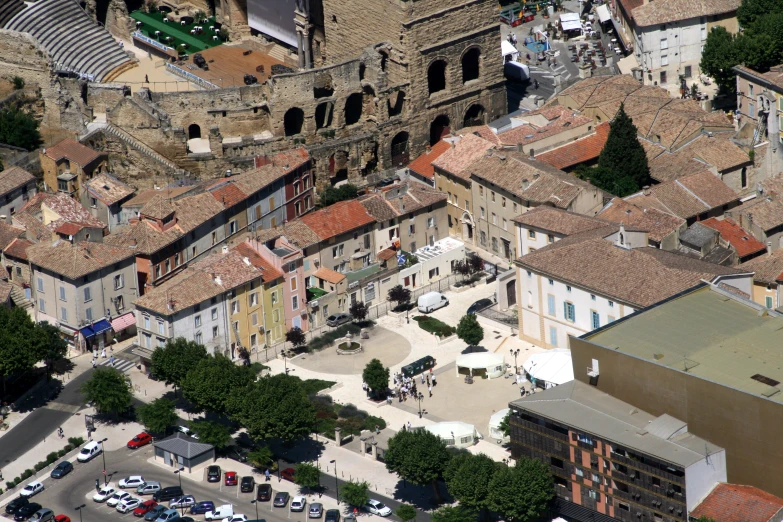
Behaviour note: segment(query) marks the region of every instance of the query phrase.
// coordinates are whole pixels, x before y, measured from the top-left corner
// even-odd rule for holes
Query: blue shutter
[[[555,316],[556,312],[555,307],[555,300],[554,296],[550,295],[548,297],[548,311],[549,315],[554,316]]]

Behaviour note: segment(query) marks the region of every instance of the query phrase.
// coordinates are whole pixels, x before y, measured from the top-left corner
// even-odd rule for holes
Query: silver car
[[[181,497],[170,501],[169,506],[171,509],[175,509],[190,508],[196,504],[196,498],[192,495],[186,495]]]
[[[352,316],[347,313],[338,313],[328,317],[326,322],[328,326],[332,327],[336,327],[349,322],[352,320]]]
[[[320,503],[311,503],[309,510],[309,515],[308,513],[309,518],[321,518],[323,513],[323,505]]]

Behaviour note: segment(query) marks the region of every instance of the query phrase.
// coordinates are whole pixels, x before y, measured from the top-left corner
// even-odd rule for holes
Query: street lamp
[[[87,505],[83,504],[81,505],[74,508],[74,509],[79,512],[80,520],[80,522],[82,522],[82,514],[81,510]]]
[[[179,468],[179,469],[173,471],[173,473],[177,474],[179,480],[179,484],[180,490],[182,489],[181,474],[181,472],[185,470],[184,466]],[[184,503],[180,502],[180,507],[183,517],[184,515]]]
[[[278,481],[281,482],[281,463],[279,458],[277,458],[278,468]]]
[[[418,400],[419,412],[418,411],[420,420],[422,418],[422,414],[421,403],[423,399],[424,398],[423,393],[420,392],[416,398]]]
[[[256,515],[256,521],[260,520],[259,519],[258,509],[257,502],[258,502],[257,499],[253,499],[255,500],[251,500],[251,504],[253,504],[255,505]]]
[[[103,447],[103,443],[109,439],[105,438],[98,442],[101,444],[101,452],[103,463],[104,485],[108,485],[108,475],[106,465],[105,456],[105,452]]]
[[[514,366],[515,370],[515,375],[519,374],[518,373],[517,358],[520,352],[520,349],[510,349],[510,353],[514,356],[515,364]]]
[[[339,485],[337,471],[337,467],[336,460],[330,460],[330,463],[334,464],[335,474],[336,494],[337,501],[338,507],[340,503],[339,492]]]

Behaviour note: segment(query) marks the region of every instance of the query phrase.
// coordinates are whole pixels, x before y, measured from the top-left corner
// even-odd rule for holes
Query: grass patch
[[[318,379],[309,379],[301,381],[302,388],[304,389],[308,396],[315,395],[321,391],[329,388],[335,385],[337,383],[333,381],[329,381]]]
[[[306,298],[308,302],[319,298],[324,295],[328,293],[326,290],[316,287],[306,288]]]
[[[416,316],[412,318],[418,323],[420,328],[441,338],[450,336],[456,332],[456,328],[453,327],[433,317],[427,316]]]

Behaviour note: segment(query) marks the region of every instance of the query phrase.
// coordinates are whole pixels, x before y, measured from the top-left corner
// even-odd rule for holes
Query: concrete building
[[[209,444],[202,443],[182,433],[175,433],[175,434],[154,443],[154,457],[155,461],[160,460],[164,465],[179,469],[183,466],[189,474],[205,467],[215,461],[216,456],[214,447]]]
[[[189,195],[197,193],[195,184],[186,186],[169,188],[160,188],[144,190],[138,192],[130,199],[120,204],[121,210],[121,225],[128,225],[130,221],[138,218],[141,209],[153,198],[159,195],[171,202],[175,201]]]
[[[314,328],[324,326],[331,315],[347,312],[350,305],[346,293],[348,285],[346,275],[321,266],[310,278],[310,285],[307,290],[308,296],[308,308],[310,312],[310,321]]]
[[[751,138],[754,145],[766,141],[776,144],[783,143],[783,127],[781,120],[783,112],[783,65],[772,66],[769,71],[762,73],[742,65],[737,65],[732,70],[736,73],[737,91],[737,125],[742,137]],[[767,174],[771,176],[777,175],[780,170],[774,167],[780,166],[780,161],[767,167],[773,167]]]
[[[109,232],[116,230],[122,223],[122,204],[133,196],[134,190],[129,186],[106,173],[102,173],[85,182],[85,190],[80,193],[81,202],[84,207],[91,209],[92,215],[107,225]]]
[[[438,157],[449,149],[451,145],[448,141],[442,139],[432,146],[428,146],[423,154],[420,155],[408,165],[408,171],[411,176],[431,186],[435,187],[435,183],[434,168],[432,164]]]
[[[107,168],[108,154],[100,153],[70,138],[66,138],[52,147],[42,149],[39,156],[43,173],[44,189],[50,192],[61,192],[79,199],[84,188],[84,183],[95,175],[105,172]]]
[[[10,167],[0,172],[0,216],[5,216],[5,222],[9,224],[12,222],[12,216],[26,204],[32,196],[36,194],[37,190],[35,177],[25,170],[18,167]]]
[[[723,219],[712,218],[699,222],[702,226],[707,227],[716,231],[720,234],[721,240],[729,245],[732,250],[736,253],[736,261],[741,264],[763,255],[767,252],[766,245],[757,240],[730,218],[727,217]]]
[[[678,249],[680,244],[679,237],[680,233],[686,230],[687,224],[685,219],[651,206],[640,206],[618,197],[614,197],[599,213],[596,217],[619,224],[622,223],[630,228],[648,231],[648,244],[653,247],[673,251]]]
[[[453,268],[455,262],[465,260],[466,253],[464,243],[453,238],[447,237],[428,246],[423,247],[413,252],[420,262],[408,268],[400,270],[399,277],[404,287],[411,288],[429,284],[454,273]]]
[[[673,522],[688,522],[690,513],[715,485],[727,480],[726,450],[689,432],[689,424],[666,414],[655,416],[577,379],[511,402],[510,430],[512,456],[538,459],[546,464],[552,472],[555,485],[554,515],[563,515],[578,522],[609,521],[665,520]]]
[[[727,211],[727,216],[731,218],[740,226],[751,234],[756,239],[767,246],[768,250],[775,250],[783,248],[783,203],[771,196],[753,198],[740,206]]]
[[[783,429],[782,400],[779,385],[783,378],[779,369],[782,315],[741,297],[732,289],[703,283],[692,289],[676,294],[648,309],[570,341],[575,378],[655,416],[667,414],[688,423],[688,432],[726,449],[727,482],[755,486],[776,496],[783,492],[783,478],[774,471],[780,468],[779,433]]]

